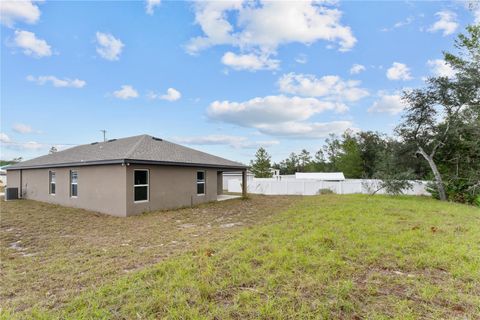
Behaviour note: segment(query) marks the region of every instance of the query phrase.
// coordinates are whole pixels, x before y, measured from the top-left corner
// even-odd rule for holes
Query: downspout
[[[243,170],[242,171],[242,197],[245,198],[247,197],[247,170],[245,169]]]

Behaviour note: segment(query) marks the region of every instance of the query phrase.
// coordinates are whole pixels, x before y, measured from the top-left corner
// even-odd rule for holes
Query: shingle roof
[[[122,163],[126,162],[131,163],[150,163],[170,165],[178,165],[187,166],[189,165],[240,169],[247,168],[243,164],[212,155],[157,138],[147,135],[136,136],[118,139],[113,139],[106,142],[93,143],[78,146],[22,162],[8,167],[8,170],[45,167],[60,167],[85,165]]]

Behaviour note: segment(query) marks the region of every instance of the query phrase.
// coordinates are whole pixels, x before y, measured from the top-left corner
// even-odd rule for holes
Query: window
[[[73,197],[77,197],[78,195],[78,175],[77,171],[72,171],[74,170],[70,171],[70,196]]]
[[[204,195],[205,193],[205,171],[197,171],[197,195]]]
[[[143,202],[148,201],[149,195],[149,170],[145,169],[134,170],[134,201],[137,202]]]
[[[54,171],[49,171],[49,194],[54,195],[55,195],[56,189],[56,176]]]

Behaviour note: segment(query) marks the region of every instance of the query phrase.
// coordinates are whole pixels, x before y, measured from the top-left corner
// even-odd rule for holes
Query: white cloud
[[[241,0],[234,1],[213,1],[209,2],[205,1],[200,2],[196,2],[194,7],[195,11],[195,23],[199,25],[205,35],[204,37],[191,38],[186,47],[188,52],[194,54],[201,50],[211,46],[225,44],[231,44],[235,42],[235,36],[231,34],[234,28],[229,22],[226,17],[226,12],[228,11],[241,9]]]
[[[78,88],[82,88],[86,85],[86,81],[78,79],[70,79],[68,78],[60,79],[54,76],[41,76],[35,77],[31,75],[30,75],[25,78],[29,81],[37,83],[39,85],[43,85],[49,82],[55,87],[65,87]]]
[[[160,98],[164,100],[171,101],[175,101],[181,98],[181,93],[175,89],[173,88],[168,88],[167,91],[168,92],[160,97]]]
[[[236,70],[247,70],[251,71],[262,70],[273,70],[278,69],[280,60],[270,59],[266,54],[258,55],[253,53],[247,54],[240,54],[238,55],[234,53],[229,51],[224,54],[221,60],[223,64],[228,66]]]
[[[7,134],[3,133],[0,132],[0,142],[5,143],[10,143],[11,141],[10,137]]]
[[[320,78],[316,78],[314,75],[289,73],[284,75],[279,79],[278,84],[281,92],[313,97],[323,97],[328,100],[339,101],[356,101],[369,95],[367,89],[359,88],[360,82],[358,81],[351,80],[343,81],[340,77],[331,75],[324,76]]]
[[[151,100],[158,99],[160,99],[170,101],[175,101],[180,99],[181,97],[181,93],[177,90],[173,88],[168,88],[166,93],[164,94],[159,94],[154,92],[150,92],[147,94],[147,98]]]
[[[2,133],[0,133],[0,142],[4,144],[7,148],[11,149],[20,150],[38,150],[43,148],[47,146],[44,145],[34,141],[22,142],[16,142],[11,140],[6,134]]]
[[[289,97],[281,95],[275,96],[258,97],[242,102],[216,101],[210,104],[207,110],[207,114],[210,118],[247,127],[258,127],[267,124],[281,123],[291,121],[301,121],[306,120],[315,114],[330,110],[337,111],[345,111],[345,106],[336,102],[323,101],[313,98]]]
[[[363,65],[359,64],[355,64],[351,67],[350,72],[350,74],[358,74],[366,70],[366,67]]]
[[[121,40],[114,37],[113,35],[105,33],[97,32],[96,34],[96,38],[98,46],[97,46],[96,50],[99,55],[105,59],[112,61],[119,60],[119,57],[123,49],[124,45]]]
[[[14,124],[12,129],[16,132],[19,133],[23,134],[32,133],[33,131],[33,129],[28,125],[20,123],[15,123],[17,124]]]
[[[161,0],[146,0],[146,13],[150,15],[153,15],[154,13],[154,8],[160,5],[161,4]]]
[[[256,2],[237,0],[233,1],[199,1],[194,4],[195,16],[195,22],[201,27],[203,35],[190,39],[186,46],[187,52],[194,54],[209,47],[219,45],[229,45],[240,48],[243,53],[262,52],[267,58],[276,53],[277,48],[281,45],[295,42],[309,45],[317,41],[322,40],[337,43],[340,51],[347,51],[353,48],[357,40],[349,27],[340,23],[342,12],[330,5],[313,0],[289,2],[285,1],[260,1]]]
[[[480,1],[476,0],[465,0],[467,1],[462,1],[464,5],[464,8],[470,12],[473,16],[473,23],[476,24],[480,24]]]
[[[448,64],[442,59],[436,59],[434,60],[429,60],[427,61],[427,65],[431,67],[431,70],[434,76],[438,76],[452,78],[455,76],[455,70]]]
[[[289,138],[304,139],[326,138],[330,133],[341,134],[348,129],[354,129],[352,121],[315,122],[311,123],[307,122],[292,122],[294,121],[277,124],[267,124],[258,127],[259,131],[265,134]]]
[[[394,115],[401,113],[405,108],[405,104],[402,100],[401,95],[397,93],[389,94],[383,91],[378,92],[379,99],[372,104],[372,106],[367,110],[370,112],[388,113]]]
[[[400,28],[411,24],[415,19],[414,16],[409,16],[404,20],[396,22],[391,28],[384,28],[380,31],[386,32],[391,31],[394,29]]]
[[[232,147],[236,149],[242,148],[246,149],[251,148],[266,147],[279,144],[279,141],[275,140],[257,141],[250,141],[246,137],[226,135],[207,135],[205,136],[183,137],[177,137],[173,139],[177,142],[185,144],[194,145],[227,145]]]
[[[438,20],[427,30],[430,32],[442,31],[443,32],[443,36],[447,36],[454,33],[458,27],[459,25],[456,21],[456,14],[450,11],[446,10],[442,11],[440,11],[435,14],[438,18]]]
[[[29,142],[15,144],[20,148],[23,149],[32,150],[36,150],[41,149],[45,147],[46,146],[35,141],[27,141]]]
[[[480,4],[478,2],[474,2],[476,3],[476,8],[473,3],[472,5],[473,7],[474,22],[476,24],[480,24]]]
[[[24,22],[30,24],[34,24],[39,20],[41,13],[37,5],[32,1],[25,0],[19,1],[1,1],[0,6],[0,22],[4,25],[8,27],[13,27],[16,22]]]
[[[138,92],[130,85],[122,85],[120,90],[115,91],[114,90],[113,95],[117,98],[125,100],[129,99],[136,98],[139,96]]]
[[[287,2],[279,1],[267,1],[256,7],[246,5],[239,15],[239,25],[245,27],[239,36],[240,41],[248,45],[256,45],[265,49],[276,49],[277,45],[293,42],[298,42],[306,44],[310,44],[318,40],[336,41],[339,42],[340,50],[350,50],[356,42],[350,28],[340,24],[340,20],[342,13],[337,9],[328,8],[312,1]]]
[[[308,59],[306,55],[304,54],[299,54],[295,59],[296,62],[300,64],[304,64],[308,62]]]
[[[410,16],[405,19],[405,20],[397,22],[398,23],[395,23],[393,27],[395,28],[399,28],[410,24],[414,21],[414,17],[412,16]]]
[[[412,78],[409,67],[405,64],[397,62],[394,62],[390,68],[387,71],[386,75],[388,79],[393,80],[411,80]]]
[[[336,102],[326,101],[321,101],[315,98],[288,97],[281,95],[275,96],[258,97],[244,102],[214,101],[207,110],[208,117],[212,119],[238,125],[245,127],[257,129],[260,133],[291,138],[314,138],[323,137],[331,133],[342,133],[347,127],[351,127],[351,122],[347,121],[337,121],[324,123],[318,122],[309,123],[307,120],[313,116],[322,112],[331,110],[336,111],[343,111],[345,106]]]
[[[22,48],[24,54],[36,57],[40,57],[51,56],[52,54],[51,46],[44,40],[37,38],[33,32],[18,30],[16,30],[13,45],[17,47]]]

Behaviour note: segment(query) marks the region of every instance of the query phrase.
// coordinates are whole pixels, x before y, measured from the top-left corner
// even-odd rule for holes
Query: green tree
[[[315,154],[314,158],[312,160],[310,157],[310,160],[304,169],[304,172],[322,172],[326,171],[326,163],[324,155],[322,150],[318,150]]]
[[[341,153],[336,161],[336,166],[339,170],[343,172],[346,177],[351,178],[360,178],[362,174],[363,170],[362,164],[362,160],[358,143],[354,136],[350,132],[346,131],[342,137],[343,139],[340,144],[341,148]]]
[[[370,189],[370,194],[374,194],[383,189],[387,194],[398,195],[403,193],[404,191],[412,188],[412,184],[409,179],[412,179],[413,174],[411,169],[405,170],[397,165],[395,150],[393,150],[393,145],[387,145],[384,149],[377,154],[375,169],[372,178],[379,179],[379,183],[373,183],[373,188]],[[369,182],[365,180],[364,184],[368,184]]]
[[[448,85],[454,93],[454,103],[463,104],[455,121],[450,125],[451,129],[447,131],[443,146],[438,152],[439,166],[444,178],[444,182],[448,198],[454,201],[480,204],[480,85],[480,24],[466,28],[468,35],[460,34],[454,45],[460,51],[456,55],[448,52],[444,54],[446,62],[450,64],[456,72],[456,77],[450,81]],[[442,124],[445,130],[446,124]]]
[[[257,151],[255,155],[255,160],[251,160],[251,168],[250,168],[252,172],[256,178],[270,178],[272,177],[272,173],[270,169],[271,167],[271,157],[263,147],[260,147]]]
[[[325,139],[325,144],[323,148],[324,153],[328,162],[327,171],[338,171],[337,164],[341,151],[341,143],[339,139],[336,135],[330,133],[329,138]]]
[[[403,122],[397,127],[396,132],[407,144],[415,145],[415,153],[423,157],[428,164],[434,177],[436,191],[440,200],[447,200],[447,196],[443,174],[448,176],[451,171],[447,165],[442,169],[442,164],[448,163],[448,158],[438,156],[445,152],[448,140],[453,140],[471,124],[474,130],[472,134],[476,137],[475,128],[479,125],[478,117],[480,105],[480,25],[467,27],[468,35],[460,34],[455,42],[455,46],[460,52],[456,55],[449,53],[444,53],[445,62],[452,67],[455,73],[453,77],[443,77],[429,78],[426,83],[426,87],[404,92],[403,98],[407,105],[406,112],[403,118]],[[478,185],[478,182],[473,181],[473,186]]]
[[[387,145],[387,141],[385,137],[381,134],[377,132],[367,131],[357,133],[357,141],[361,159],[362,163],[362,177],[366,178],[370,178],[374,176],[377,170],[378,163],[378,159],[381,158],[381,154],[385,151]]]
[[[315,154],[315,158],[314,159],[312,169],[309,171],[319,172],[323,172],[327,171],[327,165],[324,154],[322,150],[318,150]]]
[[[301,172],[305,172],[307,168],[310,164],[312,160],[310,154],[306,149],[302,149],[299,155],[298,156],[298,163],[299,171]]]
[[[286,175],[287,174],[296,174],[294,173],[298,171],[299,164],[298,157],[293,151],[286,160],[285,158]]]

